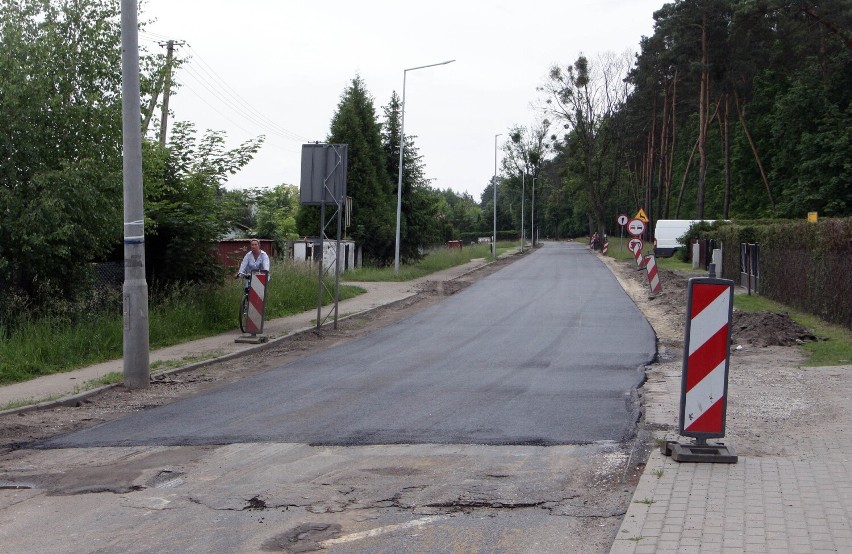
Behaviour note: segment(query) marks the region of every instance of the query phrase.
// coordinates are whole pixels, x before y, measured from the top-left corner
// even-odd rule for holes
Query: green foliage
[[[259,237],[270,238],[276,241],[280,248],[286,241],[298,238],[296,216],[299,210],[299,198],[300,192],[297,186],[283,184],[268,191],[259,191],[256,201],[257,211],[254,235]]]
[[[686,232],[682,236],[677,237],[677,241],[687,247],[679,248],[676,252],[677,256],[683,261],[690,261],[690,250],[689,246],[693,240],[706,239],[713,238],[715,229],[720,225],[724,225],[724,222],[719,222],[699,221],[690,225]]]
[[[222,275],[210,247],[211,243],[226,231],[229,223],[225,217],[224,204],[219,200],[221,188],[228,176],[237,172],[249,162],[262,144],[263,137],[248,141],[234,149],[226,150],[224,146],[225,138],[222,132],[208,131],[198,140],[193,124],[179,121],[172,127],[167,152],[159,152],[159,144],[145,143],[145,151],[152,160],[145,164],[148,171],[145,175],[146,239],[146,268],[150,282],[216,282]]]
[[[602,54],[592,61],[581,54],[572,65],[552,67],[546,82],[539,90],[545,94],[549,113],[568,130],[561,144],[556,144],[557,156],[555,161],[562,178],[572,181],[582,192],[588,208],[586,212],[589,227],[603,235],[606,231],[606,223],[614,207],[612,200],[623,175],[627,120],[619,112],[628,98],[629,87],[624,82],[629,67],[629,57],[609,54]],[[544,198],[561,193],[562,186],[553,186],[548,192],[539,196]],[[545,179],[542,185],[560,182],[553,179]]]
[[[750,0],[684,0],[666,4],[654,14],[654,36],[644,38],[629,80],[635,87],[624,107],[630,124],[627,133],[630,163],[641,177],[639,197],[653,218],[716,218],[803,217],[808,211],[817,211],[823,216],[848,217],[852,203],[852,167],[849,163],[852,89],[852,53],[847,30],[852,23],[848,2],[833,0],[825,2],[757,2]],[[709,98],[705,97],[702,118],[699,98],[703,79],[708,79]],[[702,120],[709,121],[703,147],[696,148]],[[728,130],[730,144],[726,149],[724,128]],[[704,180],[699,175],[702,166],[707,171]],[[707,49],[702,49],[702,37],[706,38]]]
[[[22,296],[39,309],[55,298],[70,298],[85,277],[87,262],[107,252],[121,236],[121,171],[120,34],[119,5],[108,0],[84,0],[68,3],[24,0],[0,3],[0,129],[0,232],[0,288],[5,296]]]
[[[461,238],[469,233],[475,233],[479,236],[485,229],[485,222],[482,209],[473,197],[469,193],[457,194],[449,188],[439,192],[442,198],[441,206],[447,206],[438,212],[438,217],[450,228],[445,231],[443,239],[448,240]]]
[[[739,281],[740,262],[739,244],[745,242],[760,244],[760,294],[792,307],[818,316],[826,320],[852,329],[852,285],[847,277],[852,270],[852,218],[839,219],[824,219],[815,224],[802,221],[773,222],[765,225],[748,224],[741,226],[736,224],[720,226],[714,230],[714,238],[724,244],[723,277]]]

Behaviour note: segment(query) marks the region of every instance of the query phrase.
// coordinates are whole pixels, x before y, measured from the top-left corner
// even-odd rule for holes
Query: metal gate
[[[747,288],[749,293],[759,293],[760,289],[760,244],[740,243],[740,284],[743,288]]]

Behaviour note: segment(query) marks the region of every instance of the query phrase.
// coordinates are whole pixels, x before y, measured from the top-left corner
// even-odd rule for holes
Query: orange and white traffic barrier
[[[645,258],[647,274],[650,288],[652,293],[658,293],[662,291],[661,283],[654,255],[650,255]]]
[[[252,274],[249,292],[249,304],[246,325],[246,332],[253,334],[259,334],[263,332],[265,304],[265,293],[268,277],[267,273],[256,272]]]
[[[734,287],[733,281],[713,278],[691,278],[688,285],[687,323],[682,378],[680,416],[680,435],[702,439],[725,436],[725,419],[727,404],[727,388],[730,353],[731,322]]]

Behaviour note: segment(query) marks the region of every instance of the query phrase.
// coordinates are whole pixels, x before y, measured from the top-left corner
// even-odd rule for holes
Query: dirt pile
[[[819,340],[810,331],[791,319],[787,313],[767,312],[742,312],[735,310],[732,317],[732,343],[764,347],[769,346],[796,346],[808,341]],[[704,275],[660,269],[659,274],[662,285],[662,292],[648,297],[650,303],[662,309],[679,329],[678,334],[682,334],[684,322],[689,278]],[[647,272],[637,270],[629,264],[617,263],[614,266],[620,269],[620,274],[647,287]],[[659,334],[658,321],[653,323]]]
[[[754,312],[750,313],[735,311],[732,317],[732,340],[733,344],[746,343],[757,346],[794,346],[809,341],[814,341],[818,338],[798,323],[792,320],[787,313],[767,312]]]

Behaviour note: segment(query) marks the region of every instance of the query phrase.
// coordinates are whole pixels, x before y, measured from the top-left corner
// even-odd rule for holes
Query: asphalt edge
[[[248,347],[242,350],[204,360],[183,366],[156,373],[156,377],[176,375],[217,363],[227,361],[248,354],[261,351],[276,345],[284,340],[307,333],[319,331],[315,325],[298,329],[256,345]],[[0,416],[19,414],[58,407],[73,407],[78,406],[87,399],[108,390],[123,386],[123,383],[113,383],[55,399],[47,400],[38,403],[0,411]],[[378,309],[388,307],[405,301],[419,293],[414,292],[403,298],[339,317],[338,321],[366,314]],[[498,260],[492,260],[484,263],[446,281],[453,281],[495,263]],[[499,259],[511,255],[520,254],[520,252],[511,252],[497,258]],[[320,327],[320,331],[333,322],[327,322]],[[151,375],[148,379],[153,379],[155,375]]]

